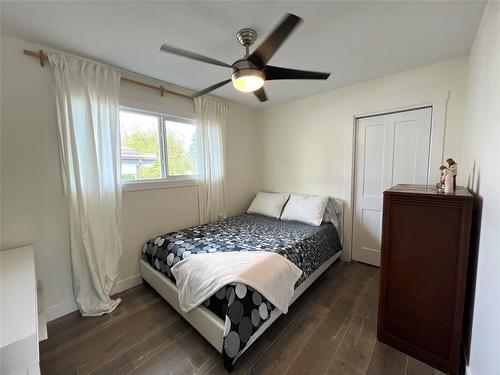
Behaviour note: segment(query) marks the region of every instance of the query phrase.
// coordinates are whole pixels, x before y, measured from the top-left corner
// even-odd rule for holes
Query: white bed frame
[[[145,261],[141,259],[140,264],[140,272],[142,277],[185,319],[212,345],[221,353],[223,348],[223,338],[225,323],[223,320],[203,305],[201,305],[187,313],[183,311],[180,307],[178,299],[178,290],[175,284]],[[342,251],[339,251],[308,277],[295,291],[292,298],[291,304],[323,273],[341,256]],[[249,348],[258,337],[282,314],[278,309],[274,309],[271,313],[270,317],[252,336],[245,347],[243,351],[236,356],[235,360]],[[339,225],[337,229],[342,243],[343,211],[343,202],[336,199],[337,203],[342,211],[339,215]]]

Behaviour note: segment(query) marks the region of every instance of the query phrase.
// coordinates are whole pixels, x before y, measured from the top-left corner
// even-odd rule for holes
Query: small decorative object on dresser
[[[454,192],[456,189],[456,178],[457,164],[451,159],[447,159],[447,163],[449,164],[449,168],[443,165],[439,168],[440,170],[440,177],[438,182],[436,185],[437,192],[441,193],[445,193],[449,194]]]
[[[452,173],[449,169],[445,169],[444,172],[444,193],[445,193],[449,194],[454,192],[455,191],[454,186],[454,181]]]
[[[464,305],[473,201],[473,196],[464,187],[457,187],[456,191],[449,194],[439,194],[433,186],[417,185],[398,185],[384,192],[381,261],[381,273],[377,339],[452,375],[458,375],[461,349]]]
[[[458,165],[452,158],[448,158],[447,161],[448,165],[448,169],[451,171],[453,179],[453,190],[456,190],[456,180]]]
[[[447,166],[441,165],[439,169],[440,170],[440,174],[438,183],[436,185],[437,192],[442,193],[444,192],[446,174],[448,170]]]

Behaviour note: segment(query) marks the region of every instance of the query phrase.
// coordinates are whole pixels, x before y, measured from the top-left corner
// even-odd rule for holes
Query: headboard
[[[344,244],[343,238],[344,218],[344,201],[340,199],[336,198],[334,198],[336,203],[340,210],[340,211],[337,216],[338,218],[338,227],[337,229],[340,240],[342,245]]]

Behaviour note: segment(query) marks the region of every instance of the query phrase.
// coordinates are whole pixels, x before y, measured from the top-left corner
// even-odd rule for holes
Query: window
[[[166,136],[167,166],[168,176],[191,176],[196,174],[197,170],[196,129],[193,123],[186,124],[177,120],[166,118],[164,123]]]
[[[122,182],[128,182],[147,181],[151,182],[168,180],[191,179],[197,174],[196,138],[196,129],[194,120],[128,109],[120,109],[121,144],[121,170]]]

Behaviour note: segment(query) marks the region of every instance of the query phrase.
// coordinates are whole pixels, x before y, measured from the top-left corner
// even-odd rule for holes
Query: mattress
[[[198,253],[249,251],[270,251],[275,252],[287,258],[303,271],[301,278],[296,282],[296,288],[325,262],[342,249],[338,234],[332,223],[326,223],[317,227],[302,223],[271,218],[256,214],[244,214],[207,224],[161,235],[150,240],[142,247],[142,258],[158,271],[175,282],[170,268],[181,260]],[[257,291],[246,285],[234,282],[222,288],[202,304],[222,319],[225,323],[223,354],[225,364],[230,366],[249,341],[252,336],[265,321],[269,318],[274,307],[268,300]]]

